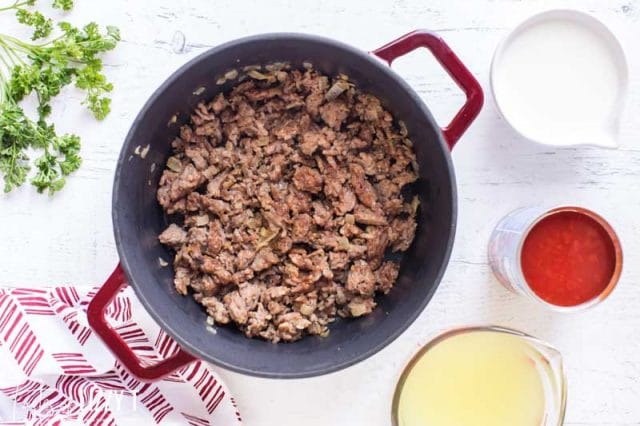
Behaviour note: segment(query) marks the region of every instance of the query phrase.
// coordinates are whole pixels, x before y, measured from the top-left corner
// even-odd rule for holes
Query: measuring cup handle
[[[447,126],[442,129],[444,138],[451,150],[462,135],[478,115],[482,107],[484,100],[482,88],[476,79],[444,41],[438,35],[426,30],[416,30],[401,37],[371,52],[391,65],[394,60],[420,47],[424,47],[430,50],[434,56],[465,94],[466,100],[464,105]]]

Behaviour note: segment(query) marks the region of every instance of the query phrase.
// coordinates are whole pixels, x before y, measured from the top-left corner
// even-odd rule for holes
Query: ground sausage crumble
[[[217,95],[211,102],[199,104],[172,144],[173,152],[160,179],[156,198],[173,222],[159,237],[160,242],[174,249],[175,288],[183,295],[192,294],[216,324],[235,324],[247,336],[276,341],[294,341],[306,335],[328,335],[328,324],[340,317],[359,317],[373,312],[376,293],[388,294],[398,277],[398,263],[385,259],[385,251],[407,251],[415,235],[418,198],[404,199],[401,189],[417,179],[417,164],[406,129],[387,112],[376,97],[359,91],[344,75],[332,80],[311,69],[297,70],[282,68],[265,73],[253,71],[247,79],[237,84],[229,93]]]

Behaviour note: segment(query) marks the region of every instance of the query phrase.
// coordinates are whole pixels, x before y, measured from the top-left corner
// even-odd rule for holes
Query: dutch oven
[[[421,313],[435,292],[447,265],[452,247],[456,225],[456,188],[450,150],[479,113],[483,102],[483,93],[477,81],[440,37],[427,31],[414,31],[369,53],[330,39],[309,35],[285,33],[259,35],[232,41],[211,49],[182,66],[156,90],[133,122],[119,157],[113,186],[112,217],[120,264],[88,306],[88,322],[113,353],[131,373],[145,381],[158,379],[198,358],[231,370],[255,376],[278,378],[310,377],[339,370],[369,357],[397,338]],[[158,236],[167,225],[167,219],[155,197],[161,170],[171,154],[171,143],[198,103],[230,88],[233,83],[218,85],[216,80],[230,70],[250,65],[286,62],[297,68],[307,61],[325,75],[345,74],[361,89],[378,97],[395,118],[405,123],[414,146],[419,166],[419,180],[412,187],[421,200],[416,237],[409,250],[402,255],[398,281],[389,294],[377,298],[378,306],[370,315],[356,319],[338,319],[330,325],[329,337],[308,336],[296,342],[276,344],[258,339],[248,339],[234,327],[217,327],[215,334],[207,331],[207,313],[193,298],[179,295],[173,287],[173,268],[159,265],[159,258],[172,259],[172,253],[158,242]],[[395,58],[421,47],[428,48],[467,96],[464,105],[446,128],[440,128],[418,95],[389,66]],[[118,290],[130,284],[143,306],[164,331],[177,341],[182,349],[158,364],[149,366],[138,358],[105,319],[105,311]],[[134,151],[149,145],[144,161],[130,161]],[[157,165],[155,173],[149,173],[152,162]]]

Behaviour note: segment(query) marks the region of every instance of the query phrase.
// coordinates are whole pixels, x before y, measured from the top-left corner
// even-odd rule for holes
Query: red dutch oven
[[[114,180],[112,212],[115,239],[121,262],[88,307],[88,319],[91,326],[120,361],[132,374],[146,381],[156,380],[198,359],[238,372],[261,377],[284,378],[310,377],[339,370],[369,357],[393,341],[418,317],[434,294],[448,263],[456,227],[456,190],[454,173],[449,152],[479,113],[483,103],[483,93],[478,82],[440,37],[427,31],[420,30],[408,34],[368,54],[338,41],[309,35],[284,33],[259,35],[232,41],[211,49],[184,65],[159,87],[143,107],[130,129],[120,155]],[[234,327],[218,327],[215,335],[207,331],[207,316],[203,308],[190,297],[182,297],[173,289],[173,268],[160,266],[158,259],[172,259],[172,253],[158,242],[157,236],[169,224],[155,196],[161,170],[171,152],[170,144],[198,102],[230,89],[233,82],[218,86],[215,80],[229,70],[255,64],[267,64],[286,61],[296,68],[307,62],[326,75],[346,74],[361,89],[377,96],[394,116],[405,123],[413,142],[419,166],[419,179],[412,189],[421,199],[416,237],[410,249],[402,255],[398,282],[391,292],[377,300],[378,306],[371,315],[357,319],[338,319],[331,325],[329,337],[310,336],[294,343],[276,344],[256,339],[248,339]],[[389,66],[396,58],[421,47],[428,48],[466,95],[466,102],[447,127],[440,128],[420,98]],[[156,365],[145,365],[105,319],[105,311],[117,292],[126,285],[131,285],[142,304],[162,329],[178,342],[182,349]],[[128,161],[135,149],[149,145],[149,150],[143,161]],[[154,174],[149,175],[152,162],[158,165]],[[178,119],[168,129],[167,124],[175,115]],[[195,91],[202,86],[206,91]]]

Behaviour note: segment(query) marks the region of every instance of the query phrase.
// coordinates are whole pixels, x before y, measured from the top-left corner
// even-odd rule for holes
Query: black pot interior
[[[115,178],[113,198],[113,218],[116,241],[123,266],[139,298],[155,320],[188,351],[203,359],[242,373],[267,377],[302,377],[322,374],[343,368],[370,356],[392,341],[414,321],[432,296],[448,262],[455,226],[455,183],[449,154],[433,118],[414,92],[384,64],[364,53],[337,42],[317,37],[293,34],[272,34],[242,39],[210,50],[181,68],[156,91],[134,122],[121,153]],[[278,61],[289,62],[296,68],[308,61],[328,76],[344,73],[362,89],[379,97],[396,118],[404,121],[414,144],[420,168],[420,180],[413,186],[421,201],[416,238],[412,247],[403,255],[398,283],[387,296],[377,298],[378,306],[372,314],[360,319],[338,320],[331,325],[329,337],[307,337],[297,342],[278,344],[247,338],[233,327],[216,327],[214,333],[207,329],[205,311],[190,297],[182,297],[174,290],[172,265],[161,267],[159,257],[171,263],[172,253],[158,242],[157,236],[169,223],[155,197],[158,181],[170,152],[170,142],[177,136],[179,127],[188,120],[190,112],[200,100],[211,98],[221,90],[228,90],[233,83],[217,85],[216,80],[227,71],[255,64],[269,64]],[[135,155],[136,148],[148,146],[149,150],[145,158]],[[200,86],[206,89],[198,94]]]

